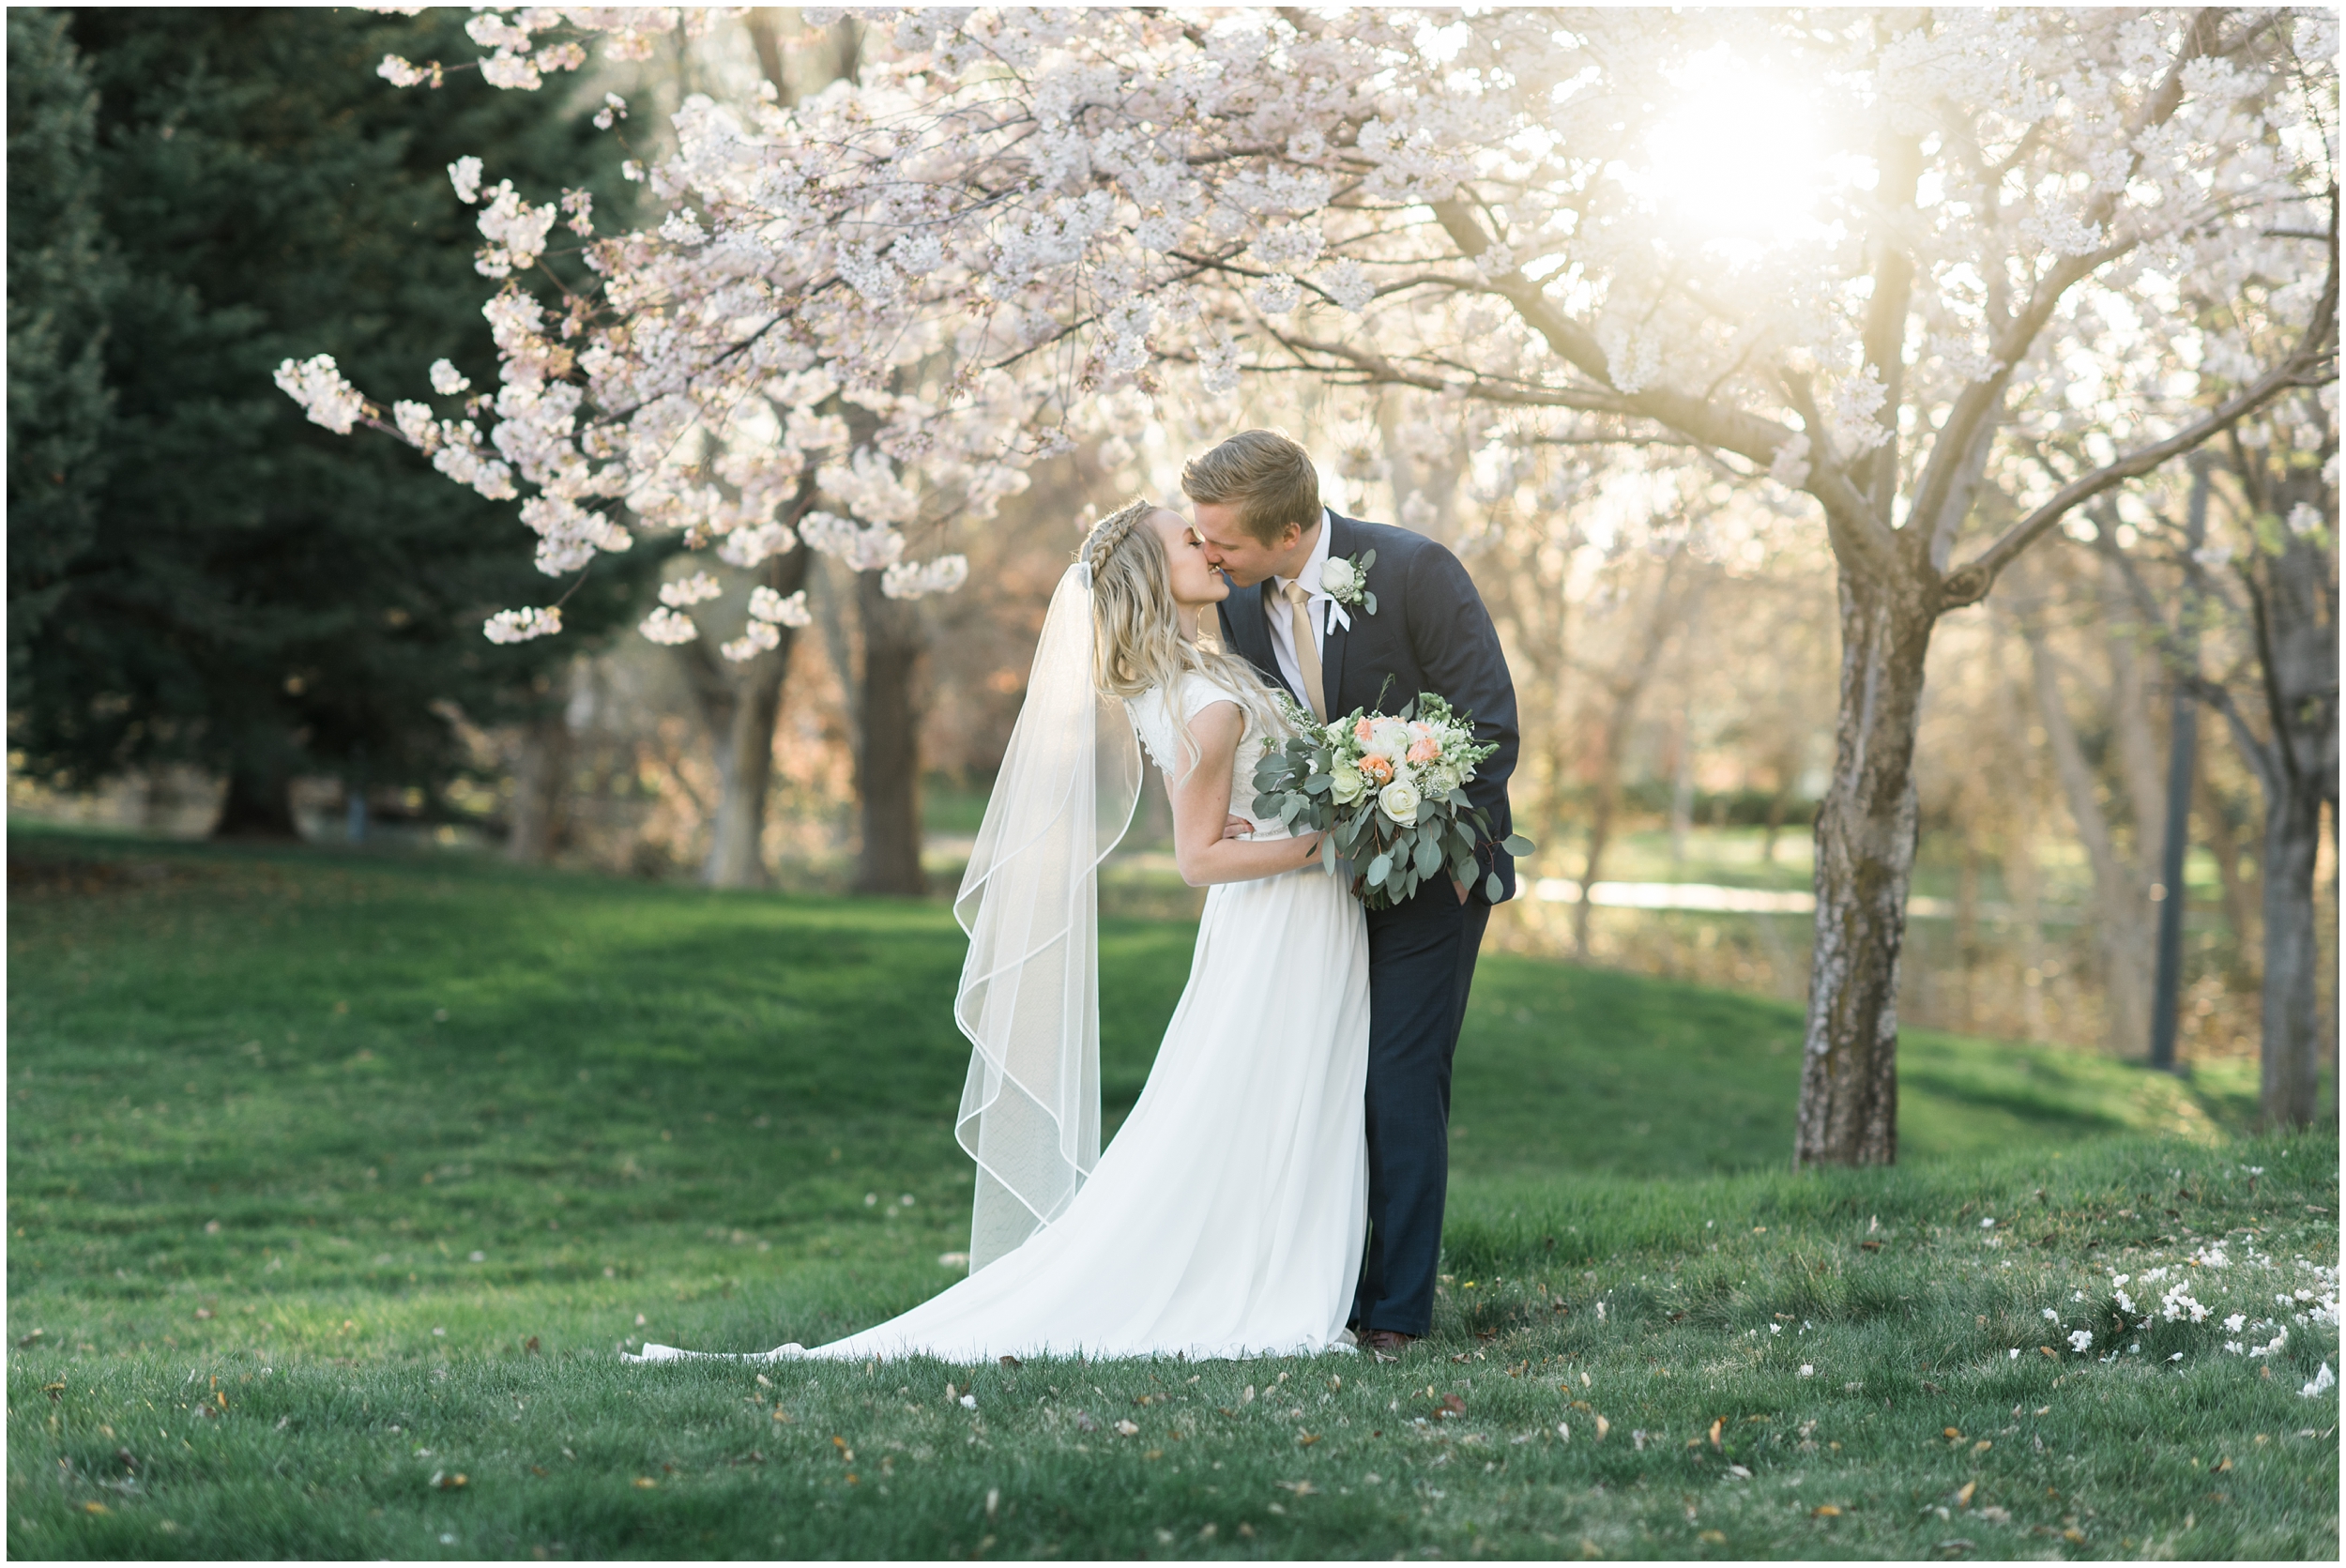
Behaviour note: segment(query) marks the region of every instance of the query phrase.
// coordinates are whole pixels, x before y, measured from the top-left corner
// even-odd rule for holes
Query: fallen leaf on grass
[[[1879,1252],[1882,1246],[1881,1241],[1867,1240],[1860,1242],[1861,1249],[1870,1252]]]
[[[1282,1489],[1288,1491],[1298,1498],[1318,1495],[1318,1490],[1307,1479],[1289,1482],[1286,1481],[1274,1483]]]
[[[1140,1430],[1139,1426],[1129,1420],[1120,1420],[1115,1425],[1115,1430],[1120,1434],[1126,1437],[1136,1436]]]
[[[1708,1430],[1708,1439],[1714,1449],[1721,1449],[1721,1434],[1725,1423],[1723,1418],[1714,1418]]]
[[[1463,1417],[1466,1413],[1466,1404],[1462,1397],[1456,1393],[1443,1394],[1437,1419],[1446,1419]]]
[[[524,1347],[526,1353],[535,1354],[540,1352],[541,1347],[541,1341],[539,1336],[533,1334],[525,1341]]]
[[[1005,1354],[998,1358],[1000,1364],[1006,1368],[1014,1370],[1023,1366],[1023,1362],[1016,1357]]]
[[[1976,1489],[1977,1481],[1967,1482],[1956,1494],[1956,1502],[1958,1507],[1968,1507]]]
[[[1609,1421],[1601,1414],[1594,1417],[1594,1423],[1597,1439],[1601,1442],[1605,1439],[1609,1430]]]
[[[110,1512],[107,1506],[101,1502],[96,1501],[89,1501],[82,1505],[84,1512],[93,1515],[104,1515]]]
[[[632,1484],[638,1489],[655,1489],[659,1484],[655,1479],[648,1477],[636,1477]]]
[[[1836,1505],[1823,1504],[1812,1510],[1811,1517],[1827,1518],[1839,1516],[1843,1511]]]
[[[1304,1432],[1300,1434],[1297,1440],[1299,1446],[1307,1447],[1315,1444],[1321,1440],[1321,1435]]]
[[[1742,1465],[1730,1463],[1727,1468],[1727,1475],[1738,1479],[1750,1479],[1753,1472]]]

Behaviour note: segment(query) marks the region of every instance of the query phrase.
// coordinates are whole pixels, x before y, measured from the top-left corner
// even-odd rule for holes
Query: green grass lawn
[[[9,1551],[18,1557],[471,1556],[2336,1556],[2336,1393],[2298,1393],[2335,1347],[2337,1141],[2247,1137],[2248,1085],[2170,1080],[2095,1058],[1925,1034],[1903,1041],[1903,1165],[1892,1172],[1786,1174],[1800,1019],[1781,1004],[1498,956],[1485,957],[1457,1065],[1451,1222],[1434,1339],[1395,1366],[1342,1358],[1210,1363],[623,1368],[612,1351],[644,1338],[723,1349],[816,1341],[871,1323],[943,1287],[966,1238],[968,1167],[950,1134],[967,1055],[948,1013],[962,942],[942,906],[713,894],[433,857],[241,852],[13,830],[9,949]],[[1103,933],[1104,1051],[1110,1123],[1135,1098],[1189,961],[1189,927],[1133,920]],[[2185,1274],[2212,1317],[2159,1320],[2160,1297]],[[2122,1328],[2119,1290],[2155,1325]]]

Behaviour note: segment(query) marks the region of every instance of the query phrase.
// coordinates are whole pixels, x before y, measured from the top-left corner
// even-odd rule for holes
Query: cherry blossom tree
[[[649,530],[747,566],[803,543],[911,598],[961,586],[950,531],[984,522],[1034,462],[1094,433],[1122,394],[1232,410],[1250,378],[1417,399],[1410,423],[1448,435],[1465,461],[1547,438],[1683,443],[1738,483],[1799,493],[1824,525],[1838,563],[1842,665],[1836,762],[1818,822],[1817,924],[1796,1161],[1872,1164],[1896,1158],[1896,989],[1916,826],[1912,751],[1932,630],[2082,505],[2331,372],[2335,337],[2335,19],[2274,10],[1196,10],[857,9],[869,33],[859,76],[802,103],[687,101],[674,156],[641,173],[664,213],[658,227],[603,236],[568,195],[521,192],[469,159],[450,174],[480,217],[504,379],[493,401],[461,414],[368,400],[322,361],[286,367],[287,388],[336,429],[365,421],[422,446],[452,479],[521,502],[546,572],[570,578]],[[704,11],[537,8],[479,13],[471,27],[489,80],[523,88],[666,28],[709,25]],[[566,214],[593,282],[566,286],[538,266]],[[2092,465],[2056,483],[2030,458],[2042,442],[2076,436]],[[517,639],[558,629],[558,602],[499,617],[491,634]],[[386,60],[393,83],[432,83],[456,65]],[[822,504],[794,520],[782,510],[811,473]],[[647,635],[694,634],[655,613]]]

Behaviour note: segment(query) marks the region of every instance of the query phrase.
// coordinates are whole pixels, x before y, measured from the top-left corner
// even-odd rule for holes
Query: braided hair
[[[1145,520],[1163,507],[1136,497],[1100,521],[1088,534],[1077,558],[1091,568],[1095,631],[1093,684],[1104,694],[1130,700],[1160,687],[1180,714],[1179,695],[1184,676],[1197,672],[1229,693],[1248,718],[1249,732],[1267,737],[1286,737],[1291,727],[1253,664],[1222,649],[1219,640],[1203,628],[1195,641],[1182,636],[1164,542]],[[1187,747],[1186,724],[1176,724]]]

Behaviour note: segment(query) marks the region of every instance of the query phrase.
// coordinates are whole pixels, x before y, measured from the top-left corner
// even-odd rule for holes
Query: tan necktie
[[[1281,591],[1290,603],[1292,631],[1299,668],[1302,674],[1309,705],[1316,718],[1324,723],[1327,717],[1325,699],[1322,690],[1321,662],[1307,607],[1311,595],[1297,580],[1288,580]]]

